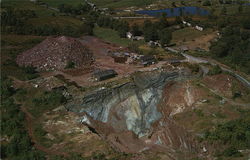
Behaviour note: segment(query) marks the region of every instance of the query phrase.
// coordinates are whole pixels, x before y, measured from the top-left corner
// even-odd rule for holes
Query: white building
[[[131,32],[127,32],[126,35],[127,38],[130,39],[133,37],[132,33]]]
[[[196,24],[195,29],[196,29],[200,31],[203,31],[204,30],[203,27],[197,26]]]
[[[191,27],[192,26],[191,23],[187,23],[187,26]]]

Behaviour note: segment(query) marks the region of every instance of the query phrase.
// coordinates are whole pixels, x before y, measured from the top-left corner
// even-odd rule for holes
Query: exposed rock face
[[[202,97],[206,97],[206,93],[199,88],[199,87],[192,85],[192,83],[188,80],[184,82],[182,82],[170,83],[165,86],[163,96],[162,101],[160,104],[161,112],[165,113],[163,114],[170,117],[171,117],[175,115],[176,114],[183,112],[187,107],[191,108],[198,102],[203,100]]]
[[[96,131],[103,135],[114,145],[122,151],[127,152],[140,152],[151,148],[164,151],[178,149],[192,150],[193,148],[192,144],[185,131],[182,127],[177,126],[172,120],[168,118],[168,115],[162,112],[162,108],[157,107],[162,101],[163,90],[166,84],[182,79],[182,75],[181,72],[175,71],[167,72],[158,70],[151,72],[143,72],[133,75],[132,81],[112,88],[100,90],[86,95],[80,95],[79,97],[75,97],[72,101],[66,105],[66,108],[73,112],[82,113],[86,113],[82,120],[90,126],[96,129]]]
[[[72,62],[74,63],[76,67],[80,67],[89,66],[93,61],[93,55],[86,47],[81,44],[81,42],[74,38],[62,36],[60,37],[53,38],[53,37],[48,38],[33,48],[26,51],[17,56],[17,57],[16,61],[18,65],[23,66],[31,66],[35,67],[39,70],[61,70],[65,68],[67,64],[67,63]]]
[[[177,72],[166,73],[162,72],[150,72],[148,73],[139,73],[133,77],[133,82],[126,83],[116,87],[115,88],[105,89],[92,93],[83,97],[78,97],[81,99],[79,103],[75,105],[75,99],[74,102],[67,105],[67,108],[72,111],[80,113],[85,112],[94,119],[105,123],[109,123],[113,126],[119,126],[118,130],[125,130],[127,129],[132,131],[140,137],[145,135],[149,132],[150,126],[152,123],[161,118],[161,113],[157,111],[157,105],[161,98],[163,88],[166,82],[173,80],[179,77]]]

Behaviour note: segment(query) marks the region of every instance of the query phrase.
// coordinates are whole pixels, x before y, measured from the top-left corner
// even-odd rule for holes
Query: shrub
[[[245,117],[227,122],[223,124],[218,125],[214,131],[207,132],[205,138],[211,141],[219,141],[223,143],[223,144],[227,144],[237,149],[242,149],[249,148],[250,146],[250,130],[249,132],[250,124],[250,119],[248,115],[245,116]],[[232,148],[229,150],[225,152],[230,156],[229,151],[232,152]]]
[[[203,6],[211,6],[211,2],[208,0],[207,0],[203,2]]]
[[[30,66],[25,66],[27,67],[23,67],[23,71],[27,74],[26,77],[28,80],[34,79],[38,77],[39,77],[39,75],[37,71],[36,72],[36,67]]]
[[[192,73],[198,73],[199,71],[199,65],[195,64],[190,64],[189,67],[191,69]]]
[[[215,66],[213,66],[209,71],[208,75],[216,75],[222,73],[222,69],[217,65]]]
[[[66,66],[65,69],[70,69],[75,68],[75,63],[72,61],[68,61]]]
[[[227,157],[240,157],[243,155],[234,147],[230,146],[230,147],[226,149],[223,151],[223,155]]]

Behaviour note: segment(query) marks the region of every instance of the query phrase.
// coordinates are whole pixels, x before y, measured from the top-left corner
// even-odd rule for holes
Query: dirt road
[[[222,70],[226,72],[229,72],[231,74],[241,82],[247,87],[250,89],[250,82],[246,79],[234,71],[232,70],[228,67],[214,60],[207,59],[203,58],[195,57],[184,53],[180,53],[185,57],[186,57],[186,60],[191,63],[210,63],[212,65],[219,65]]]

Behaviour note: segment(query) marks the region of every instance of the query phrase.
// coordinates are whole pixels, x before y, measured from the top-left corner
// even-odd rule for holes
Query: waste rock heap
[[[16,61],[18,65],[23,66],[31,66],[36,67],[38,71],[45,70],[63,70],[69,63],[74,64],[74,67],[86,67],[90,66],[93,62],[94,60],[92,52],[90,52],[88,48],[83,45],[82,45],[80,41],[74,38],[63,36],[59,36],[61,37],[50,37],[46,39],[42,42],[34,47],[18,55]]]

